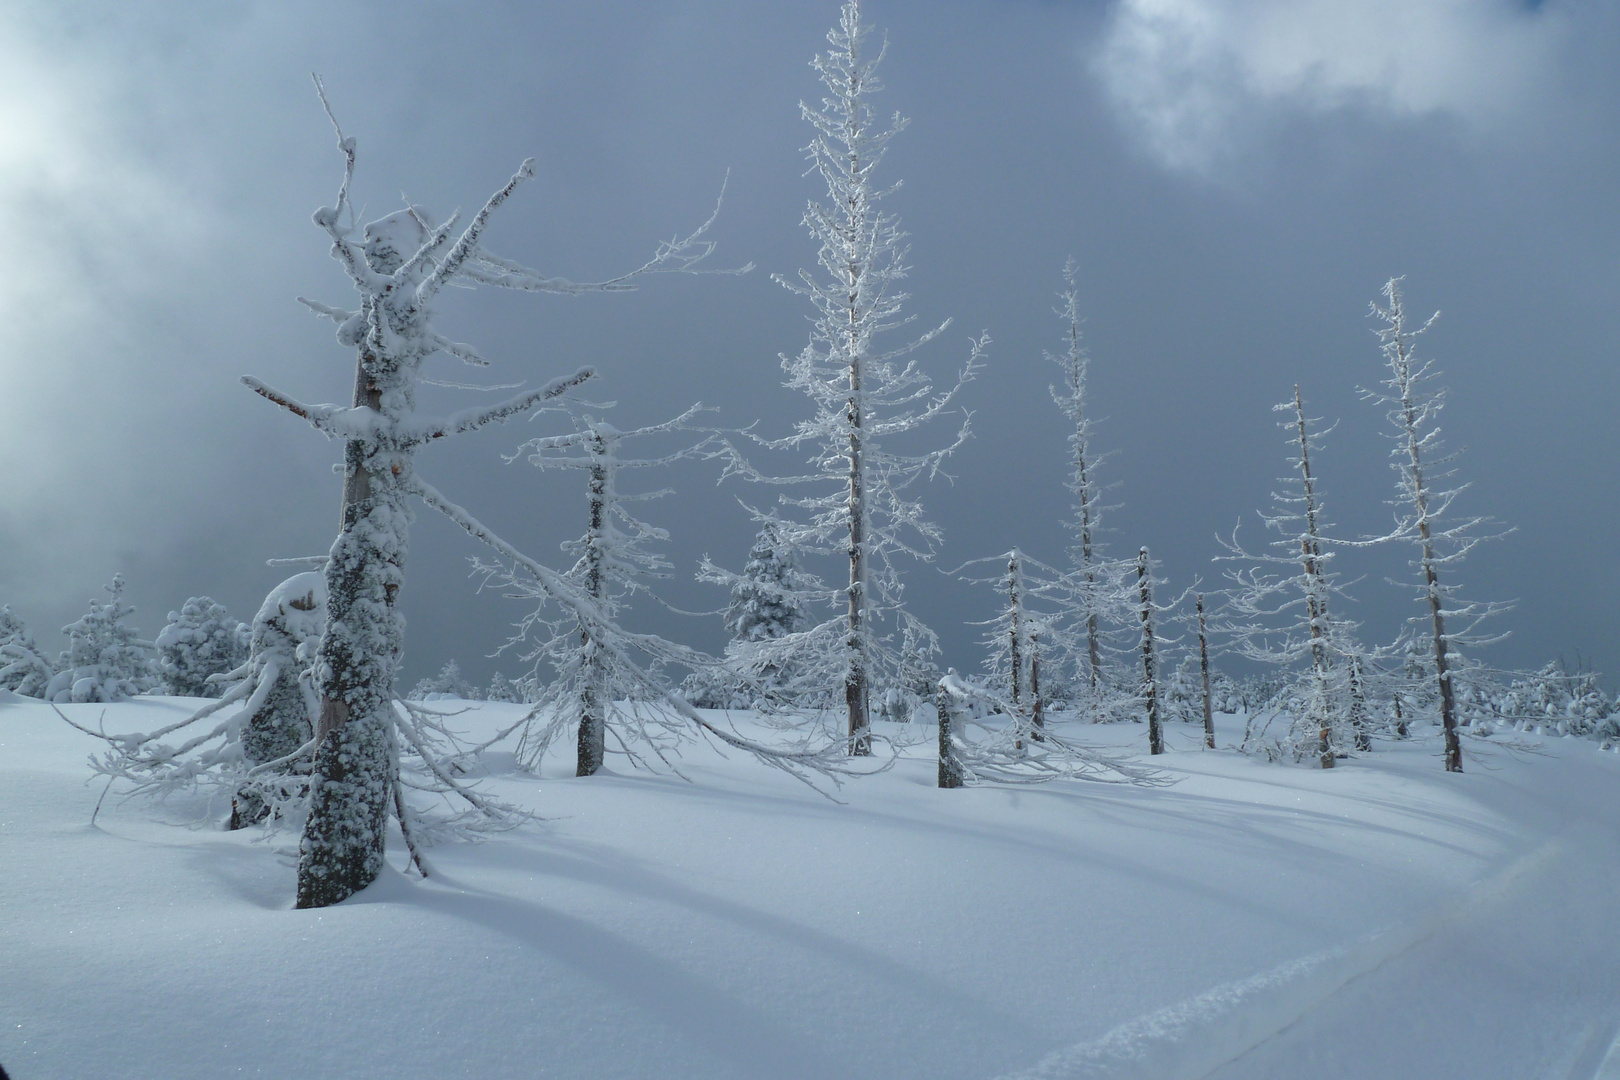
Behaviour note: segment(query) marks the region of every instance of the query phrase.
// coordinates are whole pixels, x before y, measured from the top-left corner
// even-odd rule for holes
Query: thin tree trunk
[[[1030,681],[1032,741],[1039,742],[1044,741],[1044,705],[1040,689],[1039,677],[1040,669],[1040,657],[1038,649],[1038,635],[1031,633]]]
[[[606,658],[592,640],[588,629],[581,629],[583,675],[577,745],[576,777],[596,775],[604,763],[607,698]],[[601,562],[601,547],[606,527],[606,502],[610,478],[605,460],[608,450],[603,439],[597,434],[589,443],[591,454],[598,459],[590,469],[589,489],[590,511],[586,556],[587,565],[585,586],[588,594],[599,605],[603,598],[604,577]]]
[[[1157,695],[1157,663],[1152,614],[1152,605],[1148,550],[1145,546],[1139,550],[1138,573],[1141,608],[1144,693],[1149,729],[1150,755],[1164,754],[1164,742]]]
[[[1215,731],[1213,717],[1212,701],[1203,596],[1197,593],[1196,606],[1202,687],[1202,703],[1206,748],[1215,749]]]
[[[1310,467],[1308,438],[1300,389],[1297,383],[1294,389],[1298,438],[1301,455],[1300,464],[1306,508],[1307,538],[1301,541],[1303,567],[1307,580],[1307,598],[1313,671],[1316,684],[1316,705],[1319,711],[1319,759],[1323,769],[1334,767],[1330,697],[1327,677],[1328,659],[1325,636],[1326,608],[1326,590],[1323,584],[1320,562],[1321,552],[1314,492],[1314,480]]]
[[[1020,566],[1016,550],[1009,555],[1008,569],[1009,625],[1009,638],[1010,696],[1015,715],[1015,722],[1022,722],[1022,680],[1024,660],[1022,646],[1022,596],[1020,586]],[[1022,737],[1015,739],[1015,749],[1023,749]]]

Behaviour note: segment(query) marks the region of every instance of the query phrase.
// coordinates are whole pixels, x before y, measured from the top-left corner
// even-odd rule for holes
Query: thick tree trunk
[[[1206,748],[1215,749],[1215,735],[1205,620],[1203,596],[1199,593],[1196,597],[1196,606],[1202,689],[1203,716]]]
[[[1152,619],[1152,602],[1148,550],[1144,546],[1140,551],[1137,565],[1141,608],[1144,694],[1149,731],[1150,754],[1157,755],[1165,752],[1161,719],[1159,713],[1157,690],[1157,664],[1155,638]]]
[[[316,733],[317,744],[311,780],[311,806],[300,849],[296,904],[300,909],[333,905],[372,883],[383,866],[387,815],[394,782],[391,749],[394,668],[402,638],[402,623],[396,611],[410,510],[402,483],[409,479],[409,459],[401,458],[374,472],[374,447],[356,439],[346,445],[342,526],[327,566],[327,622],[318,656],[320,707]],[[381,393],[368,373],[367,357],[363,352],[356,380],[355,406],[379,410]]]
[[[1357,750],[1362,752],[1371,751],[1371,746],[1366,715],[1366,699],[1361,656],[1357,653],[1348,658],[1351,696],[1351,724],[1355,734],[1355,742]]]

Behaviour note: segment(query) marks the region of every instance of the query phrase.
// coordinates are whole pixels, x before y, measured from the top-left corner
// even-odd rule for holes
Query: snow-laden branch
[[[524,393],[492,406],[462,410],[443,419],[421,418],[412,417],[409,421],[400,425],[396,436],[402,445],[416,445],[451,435],[472,431],[495,422],[502,422],[514,415],[528,411],[536,405],[559,397],[594,377],[597,369],[587,366],[568,376],[557,378],[544,386]]]

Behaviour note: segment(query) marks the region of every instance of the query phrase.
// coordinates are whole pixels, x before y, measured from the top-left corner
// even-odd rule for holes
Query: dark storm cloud
[[[947,531],[946,565],[1013,545],[1058,559],[1064,426],[1047,396],[1059,267],[1077,257],[1102,435],[1121,508],[1110,517],[1117,552],[1149,544],[1174,582],[1212,576],[1213,535],[1263,504],[1286,452],[1268,407],[1300,382],[1315,414],[1344,418],[1321,460],[1322,482],[1342,534],[1379,530],[1391,484],[1378,418],[1354,393],[1379,377],[1365,306],[1388,275],[1404,272],[1413,308],[1446,310],[1426,344],[1454,388],[1444,427],[1473,486],[1464,504],[1520,527],[1470,560],[1463,580],[1476,595],[1519,598],[1504,664],[1584,650],[1610,669],[1618,575],[1603,546],[1612,533],[1616,324],[1616,16],[1598,4],[1339,4],[1142,0],[1123,5],[872,1],[867,17],[891,36],[881,106],[913,117],[883,169],[906,184],[890,202],[912,236],[911,310],[925,323],[956,319],[926,360],[941,379],[961,364],[971,332],[992,332],[991,366],[969,394],[977,436],[926,500]],[[305,399],[342,400],[353,361],[292,298],[349,299],[309,213],[333,200],[340,163],[306,74],[321,70],[341,120],[360,145],[357,200],[379,217],[406,195],[442,213],[474,206],[531,153],[540,173],[497,217],[490,246],[547,272],[592,279],[638,264],[656,241],[701,220],[730,168],[719,259],[760,265],[748,278],[655,279],[633,296],[566,298],[470,293],[446,297],[441,324],[497,362],[488,372],[438,365],[436,377],[529,383],[592,362],[623,426],[661,419],[697,399],[779,434],[805,411],[780,384],[776,355],[802,346],[807,311],[768,277],[814,263],[798,217],[816,185],[804,176],[798,102],[820,91],[809,68],[836,4],[695,3],[507,4],[22,5],[0,16],[0,222],[9,238],[0,379],[7,423],[0,433],[0,597],[49,632],[122,568],[148,633],[189,594],[213,593],[245,618],[277,575],[262,560],[325,550],[337,513],[333,447],[253,399],[235,380],[249,371]],[[556,417],[424,453],[422,473],[541,558],[581,527],[582,493],[499,457]],[[406,594],[411,677],[451,656],[483,674],[514,611],[467,580],[464,540],[424,513],[415,531]],[[753,533],[735,498],[761,499],[693,466],[648,516],[675,534],[669,600],[686,608],[720,604],[688,575],[699,553],[738,565]],[[910,597],[962,666],[990,600],[921,567],[909,574]],[[1395,552],[1357,560],[1369,637],[1388,638],[1408,602],[1382,579],[1407,572]],[[664,632],[715,646],[719,627],[648,615]],[[464,404],[466,396],[431,390],[427,405]]]

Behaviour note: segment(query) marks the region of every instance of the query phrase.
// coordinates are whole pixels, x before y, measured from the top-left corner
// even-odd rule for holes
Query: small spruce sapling
[[[89,612],[61,631],[69,638],[69,646],[61,655],[45,691],[46,698],[57,703],[80,702],[117,702],[146,692],[157,684],[152,657],[153,643],[139,639],[136,631],[124,622],[135,610],[123,602],[124,578],[116,573],[111,584],[105,587],[111,598],[104,602],[91,600]]]

